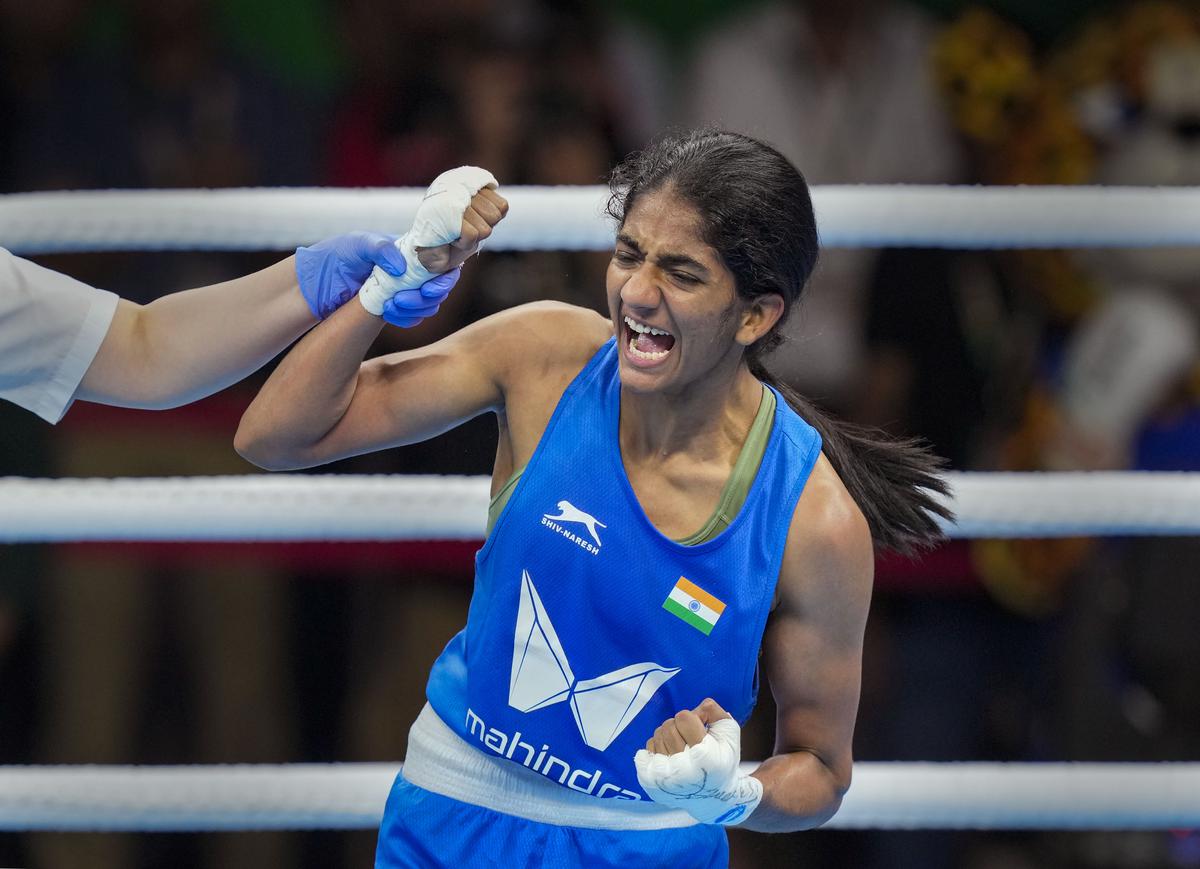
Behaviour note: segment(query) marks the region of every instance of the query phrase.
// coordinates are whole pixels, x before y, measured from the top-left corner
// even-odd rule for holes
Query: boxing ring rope
[[[148,479],[0,479],[0,543],[99,540],[146,541],[237,541],[482,539],[491,485],[488,477],[434,476],[253,475],[245,476]],[[1200,534],[1200,473],[946,473],[958,522],[943,528],[949,537],[977,538]]]
[[[0,542],[111,540],[344,540],[479,539],[489,498],[487,478],[270,476],[120,480],[0,480]],[[0,830],[242,830],[376,827],[397,763],[275,766],[101,767],[0,767]],[[828,828],[1098,829],[1200,828],[1200,763],[1114,764],[858,763],[852,790]],[[0,195],[0,244],[18,254],[120,250],[283,250],[352,228],[394,233],[410,224],[423,190],[250,189],[209,191],[95,191]],[[1139,247],[1200,245],[1200,188],[1111,188],[833,187],[812,188],[824,247],[916,246],[965,248]],[[1015,537],[1097,535],[1183,535],[1200,533],[1200,474],[948,474],[958,521],[944,530],[950,537]],[[557,188],[507,187],[511,213],[489,241],[489,250],[610,250],[613,225],[602,213],[608,190],[600,187]]]
[[[0,771],[0,830],[111,831],[185,831],[296,829],[365,829],[377,827],[398,764],[366,763],[319,765],[304,764],[197,767],[9,767]],[[1200,764],[1090,764],[886,763],[856,763],[853,784],[839,812],[824,826],[849,829],[1186,829],[1200,826]]]
[[[875,247],[898,246],[968,248],[1145,247],[1200,244],[1200,188],[1073,187],[865,186],[816,186],[811,190],[823,247]],[[410,225],[424,189],[252,189],[179,191],[75,191],[0,195],[0,244],[15,253],[86,252],[121,250],[285,250],[354,228],[395,233]],[[488,242],[489,250],[611,250],[613,239],[612,223],[603,215],[606,187],[504,187],[512,210]]]

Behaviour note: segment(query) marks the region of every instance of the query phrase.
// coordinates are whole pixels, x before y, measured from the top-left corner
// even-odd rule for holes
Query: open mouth
[[[675,343],[675,338],[669,332],[635,320],[629,316],[624,316],[624,331],[628,352],[632,359],[648,363],[662,361],[668,356]]]

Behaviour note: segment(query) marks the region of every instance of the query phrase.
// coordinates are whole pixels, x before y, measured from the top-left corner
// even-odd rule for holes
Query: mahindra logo
[[[606,750],[651,699],[659,687],[679,672],[681,668],[667,668],[655,663],[634,664],[588,680],[577,681],[564,650],[528,572],[523,570],[519,607],[516,621],[508,705],[526,714],[559,703],[568,702],[581,736],[586,744],[601,751]]]

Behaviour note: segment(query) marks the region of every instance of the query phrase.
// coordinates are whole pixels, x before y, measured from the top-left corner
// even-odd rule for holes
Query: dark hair
[[[938,473],[944,462],[917,439],[895,439],[879,431],[843,422],[827,415],[767,371],[762,361],[766,352],[783,342],[781,327],[798,302],[818,257],[817,228],[807,184],[799,171],[774,148],[747,136],[723,131],[706,129],[671,133],[622,161],[611,173],[608,213],[621,225],[640,196],[666,187],[694,206],[700,214],[704,241],[717,251],[734,276],[738,294],[747,301],[773,293],[784,299],[784,312],[777,325],[745,352],[751,372],[759,379],[777,388],[799,415],[820,432],[824,452],[866,518],[877,547],[907,552],[938,540],[942,536],[935,515],[950,519],[953,515],[934,493],[946,494],[948,486]]]

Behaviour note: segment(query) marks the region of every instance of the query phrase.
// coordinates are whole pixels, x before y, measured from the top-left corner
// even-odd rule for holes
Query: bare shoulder
[[[519,387],[522,383],[558,372],[576,373],[613,334],[609,320],[592,310],[560,302],[540,301],[514,307],[490,317],[487,339],[491,344],[490,351],[497,362],[505,387]]]
[[[868,606],[873,578],[874,552],[870,530],[864,515],[852,498],[832,466],[822,453],[814,468],[793,513],[777,593],[777,604],[787,609],[796,609],[811,614],[820,610],[832,616],[854,617]]]
[[[611,323],[595,311],[562,303],[546,301],[518,306],[489,318],[488,334],[478,337],[489,346],[490,365],[502,396],[499,418],[500,438],[494,475],[501,482],[528,462],[564,390],[597,351],[612,335]]]

